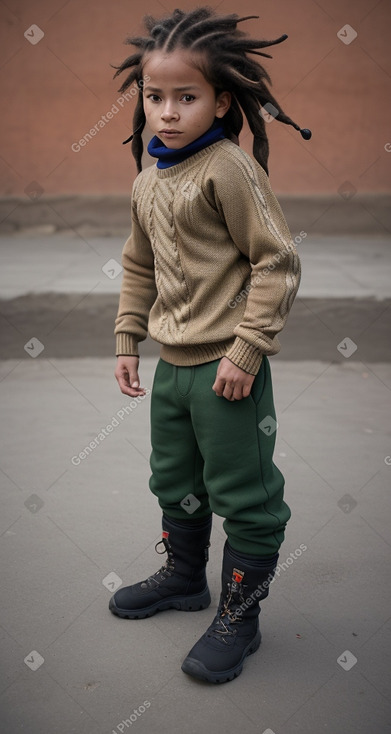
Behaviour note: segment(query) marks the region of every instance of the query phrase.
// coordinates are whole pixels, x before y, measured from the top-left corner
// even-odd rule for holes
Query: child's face
[[[191,65],[189,53],[184,50],[176,50],[168,54],[156,50],[149,54],[143,68],[143,73],[151,78],[144,86],[143,102],[147,123],[154,134],[169,148],[178,149],[187,145],[207,131],[216,117],[222,118],[229,108],[231,100],[230,92],[223,92],[216,98],[215,91],[200,71]]]

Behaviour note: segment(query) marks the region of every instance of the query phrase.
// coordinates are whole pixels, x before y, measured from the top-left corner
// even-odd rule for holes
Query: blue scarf
[[[170,167],[183,161],[190,156],[202,149],[225,137],[223,126],[219,119],[215,117],[215,120],[209,129],[202,135],[186,146],[179,149],[174,149],[168,148],[156,135],[151,139],[147,147],[149,155],[158,158],[157,167],[161,169]]]

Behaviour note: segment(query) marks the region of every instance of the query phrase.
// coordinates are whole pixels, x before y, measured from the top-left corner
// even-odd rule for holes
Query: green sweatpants
[[[152,444],[150,490],[157,496],[161,508],[168,517],[184,521],[204,518],[212,512],[226,519],[223,525],[231,547],[240,552],[263,556],[273,555],[278,551],[283,540],[285,526],[290,517],[290,509],[283,499],[284,478],[273,462],[276,428],[272,386],[268,359],[264,356],[249,397],[233,402],[216,395],[212,389],[220,359],[192,367],[178,367],[160,359],[155,372],[151,400],[151,440]]]

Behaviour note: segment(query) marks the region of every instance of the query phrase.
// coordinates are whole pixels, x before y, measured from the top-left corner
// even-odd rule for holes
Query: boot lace
[[[160,569],[150,576],[141,584],[142,588],[150,588],[154,587],[172,575],[174,571],[174,556],[171,548],[166,538],[162,538],[155,546],[155,551],[159,554],[167,553],[167,558],[164,565],[162,565]],[[158,546],[164,545],[164,550],[158,550]]]
[[[243,584],[233,581],[227,584],[227,592],[219,607],[217,615],[211,627],[208,637],[217,636],[215,637],[227,645],[232,639],[232,637],[236,635],[238,631],[238,626],[242,623],[243,619],[242,615],[237,614],[237,609],[244,601],[244,593]],[[227,640],[226,637],[231,638],[231,640]]]

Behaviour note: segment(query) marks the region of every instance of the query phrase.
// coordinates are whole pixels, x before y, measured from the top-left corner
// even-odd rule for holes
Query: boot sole
[[[109,606],[110,611],[117,616],[127,619],[142,619],[152,616],[158,612],[170,609],[175,609],[179,611],[199,611],[208,607],[212,603],[208,586],[204,591],[194,595],[172,597],[165,600],[161,600],[146,608],[130,610],[118,608],[115,603],[113,597],[110,599]]]
[[[197,679],[211,683],[218,684],[231,681],[239,676],[242,671],[244,662],[246,657],[256,652],[260,646],[261,642],[261,632],[258,630],[257,634],[244,651],[240,661],[236,666],[228,670],[220,671],[209,671],[202,662],[198,660],[189,657],[185,659],[181,667],[182,671]]]

